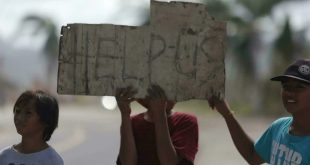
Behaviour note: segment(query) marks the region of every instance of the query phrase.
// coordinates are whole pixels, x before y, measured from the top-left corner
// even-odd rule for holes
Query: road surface
[[[60,116],[59,125],[52,137],[50,143],[61,155],[67,165],[114,165],[117,156],[119,147],[119,134],[120,116],[118,110],[112,111],[104,110],[99,104],[94,106],[86,105],[60,105]],[[198,116],[199,128],[199,151],[196,157],[195,165],[245,165],[247,164],[238,153],[233,144],[224,121],[219,114],[210,111],[206,114],[196,111],[190,112]],[[0,109],[0,148],[19,142],[20,137],[16,132],[13,124],[12,105],[8,105]],[[255,117],[242,117],[237,115],[238,120],[251,137],[256,139],[267,127],[273,119],[269,118]],[[139,109],[136,113],[143,111]],[[181,110],[182,107],[175,107]]]

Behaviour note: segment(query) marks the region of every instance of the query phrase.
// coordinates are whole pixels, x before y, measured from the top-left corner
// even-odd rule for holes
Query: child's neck
[[[14,147],[18,152],[26,154],[38,152],[43,150],[47,148],[48,148],[48,144],[42,139],[37,140],[39,139],[23,137],[21,143],[18,143],[20,144],[14,146]]]
[[[290,132],[293,134],[299,136],[305,136],[310,135],[310,124],[308,120],[302,119],[305,117],[299,118],[295,116],[294,115],[293,121],[292,125],[291,123]]]
[[[154,118],[152,114],[148,109],[144,114],[144,118],[145,120],[150,122],[154,122],[154,119],[152,118]],[[173,115],[173,111],[171,110],[172,111],[167,111],[166,113],[166,117],[171,117],[169,116]]]

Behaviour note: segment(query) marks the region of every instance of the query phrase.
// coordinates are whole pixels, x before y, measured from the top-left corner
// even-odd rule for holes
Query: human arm
[[[181,159],[177,153],[171,140],[169,130],[167,118],[167,114],[165,113],[154,113],[154,117],[155,131],[156,138],[157,154],[158,154],[161,165],[166,165],[164,164],[170,165],[174,165],[178,164]],[[158,104],[156,103],[155,103],[153,104]]]
[[[132,125],[130,117],[131,111],[130,104],[133,100],[132,97],[136,92],[130,87],[126,87],[128,88],[117,89],[116,93],[116,97],[117,103],[121,113],[121,117],[120,138],[121,140],[120,145],[119,158],[119,162],[123,165],[136,165],[137,163],[137,155],[136,146],[133,133]]]
[[[159,159],[161,165],[176,165],[180,162],[181,158],[180,157],[177,153],[172,142],[169,131],[168,122],[167,117],[168,119],[167,112],[168,102],[165,95],[163,90],[158,86],[157,85],[153,85],[149,88],[148,92],[148,96],[150,99],[149,111],[152,113],[152,117],[155,127],[155,135],[157,150],[157,152]],[[170,109],[169,112],[171,112]]]
[[[212,97],[214,98],[209,99],[209,103],[211,107],[216,109],[223,117],[224,118],[227,125],[234,144],[239,152],[248,163],[252,165],[260,164],[264,163],[264,160],[259,156],[255,150],[254,145],[254,143],[250,137],[248,136],[234,116],[229,106],[225,100],[220,100],[216,98]]]

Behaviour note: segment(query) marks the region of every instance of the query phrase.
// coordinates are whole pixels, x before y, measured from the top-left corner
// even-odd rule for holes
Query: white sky
[[[69,23],[105,23],[129,25],[141,25],[140,15],[143,9],[149,10],[150,0],[0,0],[0,36],[3,40],[9,38],[15,31],[18,26],[18,24],[23,17],[29,14],[37,14],[49,16],[52,19],[59,25],[59,30],[61,25],[65,25]],[[310,26],[310,1],[296,1],[293,3],[287,3],[279,6],[273,15],[280,20],[284,18],[286,15],[290,15],[293,19],[292,19],[295,29],[300,29],[301,27]],[[189,1],[201,1],[199,0],[186,0]],[[125,5],[125,6],[119,5],[119,3]]]
[[[283,4],[278,7],[279,10],[276,10],[276,12],[274,12],[275,17],[281,17],[282,19],[289,15],[292,19],[292,23],[297,31],[304,27],[310,28],[310,1],[293,1],[295,2],[290,2]]]
[[[38,14],[48,16],[52,19],[59,25],[59,30],[61,25],[65,25],[69,23],[108,23],[130,25],[140,24],[139,15],[141,12],[141,6],[145,8],[149,6],[149,0],[128,0],[124,1],[129,4],[124,8],[120,8],[121,6],[117,4],[125,0],[91,0],[93,1],[85,0],[0,0],[0,36],[5,39],[9,37],[16,29],[18,25],[22,18],[29,14]],[[118,16],[123,16],[123,14],[130,14],[126,19],[122,18],[112,19]]]
[[[19,23],[23,17],[29,14],[36,14],[41,15],[48,16],[56,22],[60,26],[65,25],[71,23],[92,23],[94,24],[105,23],[127,25],[141,25],[141,13],[145,10],[149,10],[150,6],[150,0],[0,0],[0,37],[6,39],[14,33]],[[201,0],[184,0],[187,1],[194,1],[199,2]]]

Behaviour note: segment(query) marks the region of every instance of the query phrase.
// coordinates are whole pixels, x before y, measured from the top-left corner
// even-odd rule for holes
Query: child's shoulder
[[[8,146],[0,150],[0,153],[12,151],[12,146]]]
[[[274,121],[273,121],[272,125],[273,127],[282,126],[289,126],[290,125],[292,121],[292,117],[282,117],[280,118],[279,118]]]
[[[182,112],[176,111],[175,110],[174,115],[180,116],[186,118],[193,118],[193,119],[197,118],[195,115],[187,112]]]
[[[177,112],[173,112],[172,118],[175,120],[178,120],[186,122],[197,123],[197,117],[194,115],[189,113],[179,112],[175,111]]]
[[[291,122],[292,121],[292,117],[281,117],[277,119],[273,122],[275,124],[280,123],[284,123]]]
[[[143,119],[144,117],[144,112],[142,113],[135,114],[131,116],[131,119],[136,119],[134,120],[139,119]]]
[[[12,147],[14,146],[8,146],[0,150],[0,157],[3,156],[14,153],[14,151]]]
[[[58,165],[63,164],[63,160],[62,158],[53,147],[49,146],[47,149],[43,150],[41,154],[45,155],[43,156],[49,158],[52,163],[53,161],[53,164],[57,164]]]

